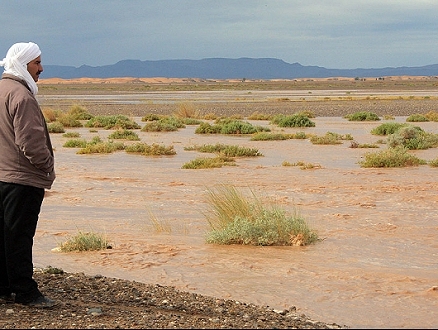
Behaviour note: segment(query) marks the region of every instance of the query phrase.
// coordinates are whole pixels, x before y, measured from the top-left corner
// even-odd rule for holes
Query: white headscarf
[[[4,66],[4,73],[11,74],[25,80],[32,93],[35,95],[38,93],[38,88],[34,80],[30,74],[27,69],[27,64],[39,56],[40,56],[41,52],[37,44],[31,42],[26,43],[17,43],[12,46],[8,51],[5,58],[0,62],[0,66]]]

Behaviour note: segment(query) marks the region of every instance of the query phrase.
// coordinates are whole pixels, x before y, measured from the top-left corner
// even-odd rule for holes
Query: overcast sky
[[[16,42],[34,41],[41,47],[43,65],[98,66],[112,64],[124,59],[151,60],[180,59],[199,59],[216,57],[231,58],[277,58],[287,62],[341,69],[348,68],[376,68],[406,66],[420,66],[438,63],[438,0],[174,0],[2,0],[0,8],[0,57],[4,57],[10,46]]]

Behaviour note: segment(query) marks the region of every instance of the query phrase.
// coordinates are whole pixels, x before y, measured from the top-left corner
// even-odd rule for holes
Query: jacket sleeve
[[[54,171],[54,160],[53,153],[48,134],[46,123],[43,115],[35,98],[25,98],[17,104],[14,119],[15,141],[16,144],[33,166],[48,174]]]

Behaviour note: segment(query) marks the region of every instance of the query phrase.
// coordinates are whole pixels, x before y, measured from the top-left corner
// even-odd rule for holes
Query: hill
[[[52,65],[44,65],[44,78],[56,78],[69,79],[86,77],[93,78],[138,77],[194,78],[211,79],[285,79],[308,78],[351,77],[419,76],[433,76],[438,75],[438,64],[429,65],[418,67],[394,67],[362,69],[329,69],[317,66],[304,66],[298,63],[291,64],[275,58],[241,58],[237,59],[219,58],[208,58],[199,60],[159,60],[155,61],[123,60],[112,65],[98,66],[91,66],[83,65],[79,67]]]

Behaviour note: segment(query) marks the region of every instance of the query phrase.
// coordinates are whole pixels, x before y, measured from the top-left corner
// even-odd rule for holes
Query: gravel
[[[247,117],[256,112],[264,114],[293,114],[302,111],[310,111],[317,117],[343,117],[348,114],[352,114],[361,111],[373,112],[379,116],[389,115],[396,116],[406,116],[419,113],[423,114],[433,111],[438,111],[438,100],[433,99],[425,100],[417,100],[402,99],[400,100],[384,100],[324,101],[264,102],[222,102],[196,103],[196,109],[202,114],[212,114],[225,117],[236,115]],[[166,115],[172,115],[178,107],[174,104],[163,103],[149,104],[124,104],[88,103],[84,101],[84,105],[89,113],[96,115],[113,115],[124,114],[132,116],[144,116],[152,113]],[[57,107],[66,111],[71,107],[71,104],[57,105]],[[51,103],[42,105],[51,107]]]
[[[348,327],[315,321],[302,314],[298,314],[295,307],[284,310],[275,310],[266,306],[258,306],[233,300],[224,300],[192,293],[179,291],[172,287],[146,284],[101,276],[87,276],[82,273],[72,274],[57,270],[55,275],[52,269],[36,270],[34,276],[44,294],[57,302],[51,309],[37,309],[17,304],[0,304],[0,329],[10,329],[67,328],[71,329],[144,328],[256,328],[307,329],[336,329]]]

